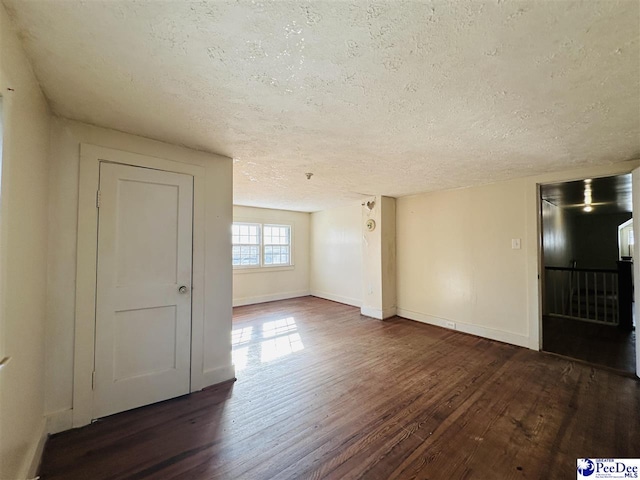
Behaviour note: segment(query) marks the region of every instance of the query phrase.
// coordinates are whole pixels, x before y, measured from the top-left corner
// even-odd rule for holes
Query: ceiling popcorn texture
[[[40,1],[5,0],[52,109],[60,116],[234,157],[234,203],[313,212],[380,194],[397,197],[427,191],[480,184],[556,170],[628,160],[640,156],[640,2],[635,0],[547,1],[333,1]]]

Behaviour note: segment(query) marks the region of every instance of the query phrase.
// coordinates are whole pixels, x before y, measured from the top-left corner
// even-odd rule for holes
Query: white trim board
[[[352,306],[360,308],[362,304],[361,300],[355,298],[347,297],[342,296],[331,293],[311,290],[310,295],[320,298]]]
[[[376,319],[383,320],[394,316],[398,313],[396,307],[393,307],[385,309],[379,309],[370,307],[362,306],[361,309],[361,315],[371,317]]]
[[[469,334],[518,346],[530,348],[529,337],[526,336],[489,328],[477,325],[468,324],[455,321],[456,328],[451,330]],[[404,318],[416,321],[449,329],[447,325],[448,320],[441,318],[409,310],[398,308],[397,315]]]
[[[275,301],[302,297],[311,295],[309,291],[305,290],[306,291],[286,292],[282,293],[238,298],[233,300],[233,306],[235,307]]]
[[[210,386],[214,385],[231,380],[235,380],[235,366],[233,365],[212,369],[204,370],[204,386]]]
[[[97,236],[98,211],[96,207],[96,194],[99,184],[99,162],[104,161],[191,175],[194,179],[193,206],[193,266],[192,309],[191,381],[190,392],[201,390],[204,385],[204,304],[205,226],[205,170],[202,166],[174,161],[87,144],[80,144],[80,167],[78,209],[75,322],[72,427],[86,426],[94,419],[93,405],[92,375],[94,367],[95,308],[96,282]]]
[[[53,412],[46,414],[46,430],[48,434],[54,434],[71,429],[73,426],[73,409],[65,409],[59,411]]]
[[[35,479],[40,466],[45,445],[48,438],[46,427],[46,421],[43,417],[31,443],[30,451],[28,455],[24,458],[24,462],[19,470],[20,474],[19,479]]]

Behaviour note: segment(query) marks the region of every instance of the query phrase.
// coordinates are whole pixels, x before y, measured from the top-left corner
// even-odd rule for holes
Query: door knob
[[[188,287],[183,285],[184,286],[180,286],[178,290],[180,294],[184,294],[188,292]]]

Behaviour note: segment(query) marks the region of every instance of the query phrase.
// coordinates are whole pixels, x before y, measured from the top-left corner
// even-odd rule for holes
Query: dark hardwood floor
[[[578,320],[544,316],[543,321],[543,350],[629,373],[634,373],[636,365],[635,342],[636,331],[624,331],[614,326],[591,323]]]
[[[239,379],[201,392],[106,418],[85,428],[56,435],[47,442],[41,473],[43,479],[352,479],[575,479],[577,457],[638,457],[640,453],[640,381],[538,352],[397,318],[383,322],[360,316],[357,308],[309,297],[234,309],[234,354]]]

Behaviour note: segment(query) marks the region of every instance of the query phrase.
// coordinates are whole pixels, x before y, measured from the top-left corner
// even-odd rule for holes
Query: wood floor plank
[[[41,472],[42,479],[139,479],[262,479],[275,480],[312,479],[533,479],[574,478],[576,457],[640,457],[640,381],[553,356],[398,318],[382,322],[361,316],[358,309],[317,298],[307,297],[234,309],[234,356],[238,380],[186,396],[106,418],[89,426],[53,436],[46,445]]]

